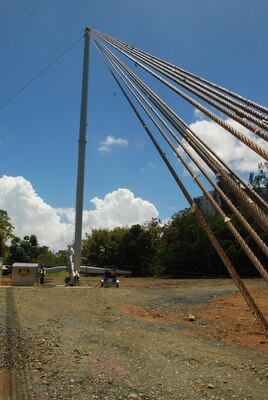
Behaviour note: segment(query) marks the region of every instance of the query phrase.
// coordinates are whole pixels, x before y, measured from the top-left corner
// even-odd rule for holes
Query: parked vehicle
[[[3,277],[5,275],[11,275],[12,271],[12,266],[10,265],[3,265],[2,268],[2,273]]]
[[[103,278],[101,281],[101,287],[107,288],[110,287],[119,287],[119,281],[117,278],[117,267],[104,267],[104,273]]]

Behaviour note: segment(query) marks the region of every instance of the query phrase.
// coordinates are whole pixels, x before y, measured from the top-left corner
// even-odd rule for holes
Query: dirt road
[[[47,286],[30,288],[0,287],[0,400],[17,399],[89,399],[198,400],[227,400],[231,399],[244,400],[268,399],[268,342],[230,280],[174,280],[122,279],[121,289],[105,289],[87,286],[88,281],[83,281],[84,286],[78,288]],[[245,282],[264,314],[268,319],[268,289],[259,279]],[[189,314],[195,316],[195,321],[189,322]]]

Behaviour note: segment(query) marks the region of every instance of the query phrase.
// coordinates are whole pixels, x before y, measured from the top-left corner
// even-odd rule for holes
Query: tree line
[[[165,225],[158,219],[154,219],[142,225],[138,224],[128,227],[110,229],[93,229],[82,242],[82,250],[83,264],[101,267],[105,265],[115,265],[123,269],[131,270],[134,276],[161,276],[182,278],[187,277],[208,277],[229,276],[225,268],[206,235],[200,226],[194,214],[189,208],[175,214]],[[4,257],[4,262],[11,264],[16,261],[25,262],[41,262],[48,265],[63,265],[67,262],[65,249],[55,253],[45,246],[40,246],[35,235],[26,236],[22,239],[13,235],[13,229],[6,211],[0,209],[0,256]],[[223,221],[217,216],[207,216],[208,223],[240,275],[245,277],[256,276],[257,272],[249,259],[235,240]],[[247,232],[241,228],[235,216],[229,213],[228,216],[265,267],[267,261]],[[267,171],[268,162],[266,167],[261,163],[258,175],[250,174],[251,183],[257,191],[268,186]],[[260,231],[248,214],[246,217],[265,242],[267,242],[267,235]],[[245,215],[246,211],[239,209]]]
[[[49,265],[66,265],[67,261],[67,255],[65,250],[60,250],[56,253],[52,251],[46,246],[40,246],[36,235],[31,235],[20,238],[13,234],[14,228],[6,211],[0,209],[0,256],[3,260],[4,264],[11,265],[15,262],[35,263],[43,263]]]

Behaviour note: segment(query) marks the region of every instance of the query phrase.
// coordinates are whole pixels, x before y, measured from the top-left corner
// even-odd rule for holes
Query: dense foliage
[[[145,225],[135,225],[129,228],[111,230],[99,229],[92,232],[83,243],[83,252],[86,262],[101,266],[106,265],[117,265],[122,268],[132,270],[134,275],[145,276],[150,275],[178,277],[194,277],[229,276],[225,268],[206,235],[201,228],[194,213],[183,214],[179,213],[174,215],[167,225],[162,225],[160,221],[154,220]],[[257,273],[251,262],[234,239],[224,222],[218,217],[208,217],[208,222],[223,248],[241,276],[255,276]],[[245,239],[265,265],[265,260],[258,250],[250,237],[244,233]],[[230,215],[235,224],[235,217]]]
[[[142,226],[138,224],[134,225],[129,228],[115,228],[114,230],[100,229],[93,230],[91,234],[83,242],[82,253],[87,263],[93,264],[97,266],[110,265],[116,265],[132,271],[134,275],[147,275],[154,274],[158,267],[157,252],[157,246],[162,230],[159,220],[153,219],[151,222]]]
[[[188,208],[172,216],[168,223],[162,224],[160,220],[155,219],[143,225],[136,224],[130,227],[116,228],[112,230],[104,229],[94,229],[86,237],[82,244],[82,250],[83,264],[92,264],[98,267],[106,265],[115,265],[123,269],[131,270],[134,276],[207,277],[214,276],[229,276],[208,238],[200,226],[195,215]],[[66,265],[67,259],[65,250],[61,250],[56,254],[50,251],[48,247],[39,245],[36,235],[25,236],[22,240],[12,234],[13,227],[6,212],[0,209],[0,255],[4,256],[5,262],[11,264],[16,261],[25,262],[39,262],[49,265]],[[207,220],[212,230],[235,267],[240,276],[253,276],[258,275],[250,260],[235,240],[223,221],[217,216],[209,216]],[[265,267],[267,260],[245,229],[241,228],[235,216],[228,214],[234,225]],[[263,195],[263,188],[268,188],[267,179],[268,163],[259,164],[259,175],[250,174],[251,184]],[[267,235],[255,223],[251,216],[244,210],[240,209],[250,223],[267,244]],[[6,242],[11,239],[9,248]],[[228,213],[227,207],[223,209]]]
[[[258,163],[258,173],[256,174],[255,175],[252,171],[249,176],[249,181],[251,185],[255,188],[259,189],[263,187],[266,188],[268,187],[268,162]]]
[[[134,276],[196,277],[227,276],[225,268],[206,235],[200,226],[194,213],[176,213],[167,224],[162,224],[160,220],[154,219],[149,223],[142,225],[137,224],[127,228],[116,228],[112,230],[104,229],[96,229],[83,240],[82,247],[83,264],[92,264],[96,266],[115,265],[123,269],[131,270]],[[13,237],[4,261],[10,264],[17,261],[24,262],[39,262],[49,265],[66,265],[66,250],[61,250],[55,254],[45,246],[39,246],[38,241],[34,234],[23,238]],[[208,222],[219,241],[241,276],[253,276],[257,274],[250,261],[233,238],[225,223],[218,217],[208,217]],[[250,237],[241,230],[248,243],[265,264],[264,258],[258,250]],[[234,224],[236,224],[235,218],[231,216]],[[263,240],[268,239],[262,234]]]
[[[16,236],[13,236],[12,240],[4,259],[6,263],[11,265],[15,262],[21,262],[30,263],[34,262],[41,263],[51,266],[52,265],[66,265],[67,261],[67,256],[66,251],[62,250],[56,253],[50,251],[47,246],[40,246],[38,242],[36,235],[31,235],[29,236],[24,236],[22,239]]]
[[[8,251],[8,247],[6,245],[7,241],[12,237],[12,232],[14,228],[10,222],[10,218],[8,216],[7,212],[3,210],[0,210],[0,257],[5,257]]]

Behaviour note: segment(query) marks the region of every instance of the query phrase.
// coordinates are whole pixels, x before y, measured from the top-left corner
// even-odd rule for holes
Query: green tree
[[[181,214],[179,213],[174,215],[169,223],[165,227],[159,244],[158,255],[161,265],[165,265],[167,274],[175,277],[194,276],[203,276],[212,273],[216,274],[216,272],[211,265],[216,263],[217,257],[213,248],[209,240],[200,225],[194,213],[186,214]]]
[[[264,187],[267,189],[268,189],[268,161],[261,163],[258,164],[258,173],[256,174],[255,175],[252,171],[249,176],[249,181],[252,186],[257,189],[261,189],[259,188]]]
[[[15,235],[11,241],[11,245],[9,247],[9,254],[8,263],[12,264],[17,261],[24,262],[26,258],[25,250],[21,246],[21,239],[18,237],[16,236]]]
[[[66,250],[59,250],[55,255],[55,265],[67,265],[68,261],[67,252]]]
[[[37,262],[41,264],[46,264],[44,265],[52,266],[56,265],[56,256],[50,249],[49,251],[49,247],[45,246],[41,246],[38,250],[38,256],[36,259]]]
[[[139,224],[130,227],[128,231],[124,235],[121,241],[119,251],[121,264],[126,268],[132,271],[134,275],[148,275],[149,273],[151,263],[154,256],[153,248],[152,243],[152,238],[150,232]]]
[[[102,267],[105,265],[116,265],[120,264],[120,260],[119,249],[121,240],[127,229],[128,228],[116,228],[111,231],[107,229],[94,229],[90,235],[86,233],[86,238],[83,242],[82,247],[82,255],[86,260],[87,263],[93,263],[95,266]]]
[[[163,227],[160,220],[156,218],[153,218],[152,220],[146,223],[143,227],[147,233],[150,237],[151,245],[150,253],[150,257],[148,259],[148,263],[147,267],[146,267],[150,275],[156,276],[158,277],[165,274],[165,266],[161,264],[158,255],[159,244],[162,236],[163,234]]]
[[[11,244],[9,248],[9,261],[11,264],[15,262],[28,262],[28,263],[37,261],[40,251],[37,238],[35,234],[30,236],[24,236],[23,240],[18,237],[14,237],[11,242]]]
[[[0,210],[0,256],[2,257],[6,256],[8,249],[6,245],[6,244],[8,240],[9,239],[13,237],[12,233],[14,228],[11,223],[7,213],[5,210]]]
[[[104,229],[96,229],[92,231],[90,235],[87,234],[82,247],[82,255],[86,260],[86,262],[94,264],[95,266],[114,265],[133,271],[135,275],[159,274],[163,272],[161,267],[158,262],[157,255],[157,244],[161,233],[160,220],[153,220],[143,226],[139,225],[135,225],[129,228],[116,228],[112,230]]]

